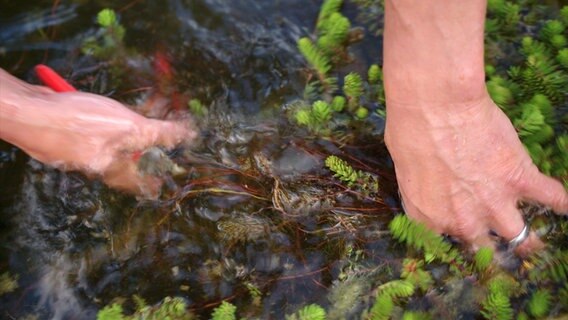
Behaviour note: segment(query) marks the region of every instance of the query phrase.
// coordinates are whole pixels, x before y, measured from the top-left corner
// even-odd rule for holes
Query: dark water
[[[304,63],[296,48],[297,39],[312,32],[320,1],[236,1],[202,0],[136,1],[0,1],[0,67],[30,82],[38,82],[30,71],[37,62],[51,65],[82,90],[104,94],[129,104],[142,102],[158,90],[165,96],[173,92],[202,99],[212,111],[208,119],[201,122],[202,138],[189,154],[182,152],[176,157],[190,173],[170,183],[176,184],[157,201],[140,200],[109,189],[98,181],[89,181],[79,173],[64,173],[39,164],[8,144],[0,142],[0,271],[18,275],[19,289],[0,297],[0,318],[11,319],[33,314],[42,319],[93,319],[100,308],[113,301],[124,301],[127,311],[134,307],[131,298],[135,293],[153,304],[168,296],[183,296],[192,311],[205,317],[225,298],[237,306],[240,315],[263,318],[279,318],[310,302],[328,306],[341,299],[331,290],[345,274],[375,275],[386,272],[393,257],[383,233],[391,211],[380,199],[360,199],[345,191],[322,168],[326,154],[336,153],[361,159],[360,166],[381,176],[384,200],[395,207],[393,177],[380,135],[382,124],[377,121],[376,135],[339,150],[339,143],[311,139],[288,122],[283,111],[288,104],[301,97],[305,82],[302,71]],[[106,64],[80,54],[81,41],[96,32],[94,20],[98,11],[106,6],[116,9],[127,32],[125,43],[133,52],[123,67],[127,72],[118,84]],[[350,50],[356,59],[350,70],[363,71],[369,63],[379,62],[380,42],[369,36]],[[156,51],[166,54],[175,70],[174,82],[161,89],[151,64]],[[285,194],[299,200],[291,207],[280,207],[273,194]],[[362,297],[337,319],[360,313],[366,300]],[[249,289],[252,285],[262,292],[262,303],[257,304]],[[343,11],[354,18],[356,10],[349,4]],[[360,292],[370,292],[371,288],[360,285]],[[269,173],[258,163],[267,161]]]

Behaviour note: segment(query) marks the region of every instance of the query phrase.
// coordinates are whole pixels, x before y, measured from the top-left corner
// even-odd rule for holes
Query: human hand
[[[188,142],[196,135],[187,124],[146,118],[130,110],[115,100],[93,94],[78,92],[55,93],[48,88],[30,85],[19,80],[0,69],[0,138],[17,146],[37,160],[64,170],[78,170],[90,175],[100,176],[109,186],[133,193],[154,197],[163,182],[157,177],[139,173],[133,153],[140,152],[151,146],[159,145],[169,149],[182,141]]]
[[[493,102],[487,94],[481,99],[467,104],[445,106],[441,108],[417,108],[411,105],[389,104],[385,135],[385,141],[392,156],[402,198],[408,216],[424,223],[437,232],[451,235],[477,248],[484,246],[494,247],[494,243],[488,231],[493,230],[507,242],[515,237],[523,230],[524,220],[517,207],[518,201],[533,201],[550,207],[557,213],[568,213],[568,194],[559,182],[540,173],[523,147],[512,124],[506,116]],[[543,246],[537,236],[533,233],[517,248],[517,252],[523,255]]]

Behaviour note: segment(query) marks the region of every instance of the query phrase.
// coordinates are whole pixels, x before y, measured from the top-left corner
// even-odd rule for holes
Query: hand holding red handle
[[[42,64],[38,64],[35,68],[36,73],[38,77],[45,85],[49,87],[53,90],[57,92],[65,92],[78,91],[58,74],[54,70],[47,66]]]

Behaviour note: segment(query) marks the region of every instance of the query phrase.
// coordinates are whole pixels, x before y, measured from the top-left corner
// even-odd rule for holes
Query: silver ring
[[[512,239],[508,242],[508,248],[510,249],[514,249],[524,242],[524,241],[529,238],[530,230],[529,226],[525,223],[523,228],[517,236]]]

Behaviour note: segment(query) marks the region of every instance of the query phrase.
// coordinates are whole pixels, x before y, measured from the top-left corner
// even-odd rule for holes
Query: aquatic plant
[[[346,182],[348,187],[353,187],[361,191],[365,194],[373,193],[377,193],[379,189],[379,184],[377,176],[360,170],[356,170],[345,161],[336,156],[332,155],[326,158],[325,165],[333,172],[335,177],[344,182]]]
[[[188,101],[188,105],[189,109],[192,114],[193,115],[197,117],[202,117],[206,116],[208,112],[207,108],[203,105],[199,99],[192,99]]]
[[[113,304],[108,306],[107,306],[100,310],[97,315],[97,320],[120,320],[125,319],[122,306],[119,304]]]
[[[486,20],[485,28],[486,30],[486,34],[490,36],[499,34],[501,36],[515,36],[518,29],[519,22],[521,18],[519,5],[509,1],[501,0],[489,0],[487,4],[489,16]]]
[[[362,79],[360,75],[352,72],[345,76],[343,90],[345,94],[348,98],[350,106],[357,106],[359,102],[358,100],[363,94],[363,83]]]
[[[388,226],[392,239],[403,244],[393,256],[379,259],[380,267],[366,265],[369,261],[378,262],[365,256],[372,250],[362,249],[360,253],[347,254],[328,295],[329,306],[327,311],[318,305],[294,306],[296,311],[286,319],[319,319],[345,317],[346,305],[358,305],[357,313],[363,310],[363,317],[370,319],[388,319],[392,317],[407,319],[429,319],[438,317],[442,308],[455,308],[444,303],[454,283],[461,285],[458,296],[469,295],[477,317],[501,319],[556,316],[568,310],[568,262],[565,248],[546,250],[527,260],[516,271],[503,270],[494,260],[494,251],[489,248],[482,248],[472,255],[460,252],[460,247],[402,215],[396,215]],[[568,166],[568,136],[565,128],[568,52],[565,27],[568,23],[568,7],[562,9],[558,18],[545,20],[540,10],[521,10],[528,2],[518,4],[508,1],[490,1],[487,25],[488,52],[492,50],[500,54],[487,54],[486,74],[488,90],[495,101],[509,117],[534,160],[544,172],[565,179]],[[299,99],[290,110],[290,119],[313,134],[335,142],[337,131],[369,123],[369,114],[385,116],[383,79],[380,64],[371,64],[366,75],[339,68],[348,62],[349,29],[352,24],[339,11],[343,1],[326,0],[322,6],[314,33],[298,40],[298,49],[307,61],[308,68],[303,100]],[[333,155],[326,158],[325,164],[334,177],[350,189],[367,195],[379,192],[377,176],[354,168],[346,161]],[[223,218],[217,222],[218,229],[232,234],[219,236],[230,244],[252,242],[256,239],[248,223]],[[245,297],[258,307],[261,302],[261,289],[249,278],[242,285]],[[212,317],[235,318],[237,308],[226,301],[213,311]],[[223,277],[223,263],[206,260],[204,266],[210,277]],[[556,233],[568,230],[566,221],[559,221]],[[415,300],[424,302],[424,310],[416,311]],[[380,5],[378,0],[357,0],[372,5]],[[198,102],[189,102],[189,108],[196,114],[199,107],[191,107]],[[356,251],[353,246],[342,244],[350,252]],[[323,213],[310,216],[315,219],[324,217]],[[259,227],[258,234],[264,235],[266,229]],[[352,299],[341,299],[342,295],[349,295]],[[115,307],[108,312],[123,311]],[[507,63],[498,60],[505,55]]]
[[[331,64],[328,57],[323,53],[315,46],[309,38],[305,37],[298,40],[298,49],[306,59],[311,67],[317,71],[319,76],[320,80],[325,81],[326,75],[331,68]]]
[[[381,84],[382,80],[380,68],[377,64],[372,68],[369,81],[372,82],[367,87],[360,74],[352,72],[344,76],[342,90],[344,96],[338,94],[340,78],[330,74],[337,66],[351,62],[347,49],[349,45],[361,37],[363,33],[358,29],[353,29],[348,18],[342,15],[340,10],[343,1],[333,0],[325,0],[321,7],[315,31],[314,42],[306,36],[298,40],[298,48],[310,67],[315,73],[315,77],[309,76],[304,91],[304,98],[309,103],[320,101],[330,104],[334,112],[338,115],[346,111],[350,114],[350,118],[330,116],[326,109],[323,117],[314,120],[314,115],[306,107],[295,110],[293,117],[298,124],[307,127],[314,133],[321,136],[335,135],[334,128],[344,125],[349,125],[350,120],[365,120],[369,115],[369,107],[360,103],[363,96],[369,96],[368,102],[372,102],[384,96]],[[337,123],[331,125],[332,120]]]
[[[486,271],[489,267],[491,264],[493,260],[493,249],[486,247],[481,247],[476,253],[474,257],[474,262],[475,268],[478,273],[482,273]]]
[[[295,313],[291,315],[286,315],[286,320],[326,320],[326,313],[324,309],[318,305],[312,304],[304,307],[299,310]]]
[[[564,283],[568,281],[568,251],[559,249],[539,252],[530,257],[530,260],[533,266],[529,272],[529,279],[532,281],[541,283],[554,282]]]
[[[568,7],[563,8],[556,18],[543,17],[543,13],[548,11],[540,5],[531,4],[532,8],[526,15],[519,12],[519,5],[503,0],[495,0],[488,3],[489,16],[486,41],[487,61],[486,71],[489,78],[487,85],[489,93],[495,102],[502,108],[512,121],[530,155],[541,171],[549,175],[561,178],[568,188],[568,158],[565,146],[566,126],[559,123],[562,114],[566,114],[565,106],[568,84],[568,47],[566,21],[565,15]],[[498,61],[491,61],[502,52],[511,50],[513,46],[520,46],[519,56],[510,58],[511,61],[519,61],[507,69],[497,68]],[[545,22],[540,27],[538,22],[548,18]],[[521,30],[536,30],[528,33],[521,32]]]
[[[374,303],[369,312],[369,319],[374,320],[390,319],[391,314],[395,304],[395,300],[401,298],[406,298],[412,296],[414,293],[414,285],[410,282],[403,280],[393,280],[378,287],[378,292]]]
[[[1,296],[7,293],[13,292],[14,290],[18,288],[18,277],[16,276],[12,276],[9,272],[5,272],[0,275],[0,296]]]
[[[223,301],[221,305],[220,305],[213,311],[211,320],[236,320],[236,307],[230,303],[226,301]]]
[[[331,15],[339,12],[341,5],[342,7],[343,0],[325,0],[322,4],[320,8],[320,11],[318,15],[317,24],[316,26],[318,29],[322,27],[322,25],[326,24]]]
[[[481,314],[487,319],[502,320],[506,320],[513,319],[514,312],[511,306],[509,298],[500,290],[490,290],[490,292],[482,304]]]
[[[531,297],[528,306],[528,310],[533,317],[539,318],[547,315],[550,307],[551,295],[549,291],[545,289],[540,289],[535,291]]]
[[[402,316],[402,320],[431,320],[432,318],[433,317],[429,314],[425,312],[413,311],[405,311]]]
[[[423,292],[427,292],[432,286],[434,282],[432,277],[430,273],[424,269],[425,262],[423,260],[407,258],[403,261],[403,265],[400,277],[405,280],[413,284],[416,288],[420,288]]]
[[[174,320],[190,320],[195,319],[192,313],[187,310],[187,306],[185,302],[182,298],[176,297],[175,298],[169,297],[164,298],[157,306],[148,306],[140,297],[135,297],[137,308],[134,314],[130,315],[123,315],[123,308],[120,304],[114,303],[100,310],[97,315],[97,320],[132,320],[136,319],[159,320],[167,319]]]
[[[444,240],[444,238],[430,230],[423,224],[412,221],[405,215],[398,215],[393,218],[389,224],[389,230],[391,231],[393,238],[408,245],[424,252],[427,263],[436,259],[442,262],[447,263],[461,262],[463,259],[457,250],[448,242]]]
[[[96,21],[100,28],[96,35],[86,38],[83,43],[82,48],[83,54],[92,55],[101,60],[115,59],[117,55],[117,51],[123,49],[123,41],[126,31],[124,27],[120,23],[114,10],[106,8],[100,11],[97,16]]]

